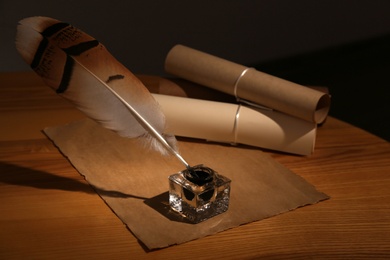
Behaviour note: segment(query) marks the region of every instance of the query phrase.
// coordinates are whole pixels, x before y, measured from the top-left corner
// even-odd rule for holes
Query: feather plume
[[[172,152],[188,168],[189,166],[177,152],[176,147],[176,140],[174,136],[163,134],[165,127],[165,118],[158,104],[143,84],[128,70],[112,56],[102,44],[92,37],[69,24],[47,17],[30,17],[20,21],[17,28],[16,47],[22,57],[43,80],[60,95],[71,102],[85,114],[99,123],[125,137],[132,138],[141,137],[154,149],[164,154],[168,151]]]

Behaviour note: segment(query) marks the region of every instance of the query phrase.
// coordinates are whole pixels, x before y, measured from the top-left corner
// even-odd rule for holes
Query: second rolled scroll
[[[176,45],[171,49],[166,58],[165,65],[165,69],[168,73],[220,91],[257,104],[268,107],[289,115],[300,118],[309,122],[320,123],[324,121],[328,113],[330,105],[330,97],[328,94],[293,83],[253,69],[223,59],[182,45]]]

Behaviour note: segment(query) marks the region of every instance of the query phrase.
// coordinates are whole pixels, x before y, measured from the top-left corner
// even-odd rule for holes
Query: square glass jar
[[[209,168],[202,165],[198,165],[169,176],[169,202],[171,209],[177,212],[187,219],[189,222],[198,223],[224,212],[228,210],[230,197],[230,186],[231,180]]]

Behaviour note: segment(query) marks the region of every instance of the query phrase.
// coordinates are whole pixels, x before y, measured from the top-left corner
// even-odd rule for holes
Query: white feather
[[[176,139],[170,135],[164,135],[165,127],[165,118],[158,104],[143,84],[108,52],[102,44],[98,43],[95,39],[74,27],[69,25],[60,24],[61,29],[55,28],[60,22],[54,19],[45,17],[31,17],[21,20],[17,28],[16,47],[20,54],[27,63],[32,65],[37,74],[41,76],[46,83],[55,90],[60,91],[60,95],[70,101],[88,116],[101,124],[105,127],[112,130],[125,137],[134,138],[139,137],[144,139],[154,149],[164,154],[168,151],[173,153],[186,167],[190,167],[176,151]],[[78,47],[89,42],[96,44],[75,53],[68,49]]]

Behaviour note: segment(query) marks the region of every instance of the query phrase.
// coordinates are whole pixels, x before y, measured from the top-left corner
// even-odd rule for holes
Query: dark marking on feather
[[[73,58],[68,55],[67,56],[66,62],[65,64],[63,73],[61,81],[59,86],[56,91],[58,93],[64,93],[66,90],[70,82],[73,70],[74,62]]]
[[[92,40],[90,41],[84,42],[74,45],[70,47],[62,49],[69,55],[72,55],[77,56],[88,50],[93,48],[99,45],[99,42],[96,40]]]
[[[32,69],[33,69],[37,68],[40,63],[44,53],[49,44],[49,40],[45,37],[49,37],[53,35],[69,25],[70,24],[66,23],[60,22],[46,28],[41,34],[43,38],[39,45],[35,54],[33,60],[30,65]]]
[[[109,76],[109,78],[105,81],[107,84],[115,80],[123,79],[125,76],[120,74],[115,75]]]
[[[60,22],[46,28],[41,34],[45,37],[49,37],[55,34],[66,27],[70,25],[70,24],[62,22]]]
[[[37,51],[35,53],[33,60],[30,65],[32,69],[36,69],[40,63],[40,62],[45,51],[47,47],[49,42],[48,41],[46,38],[43,38],[38,47]]]

